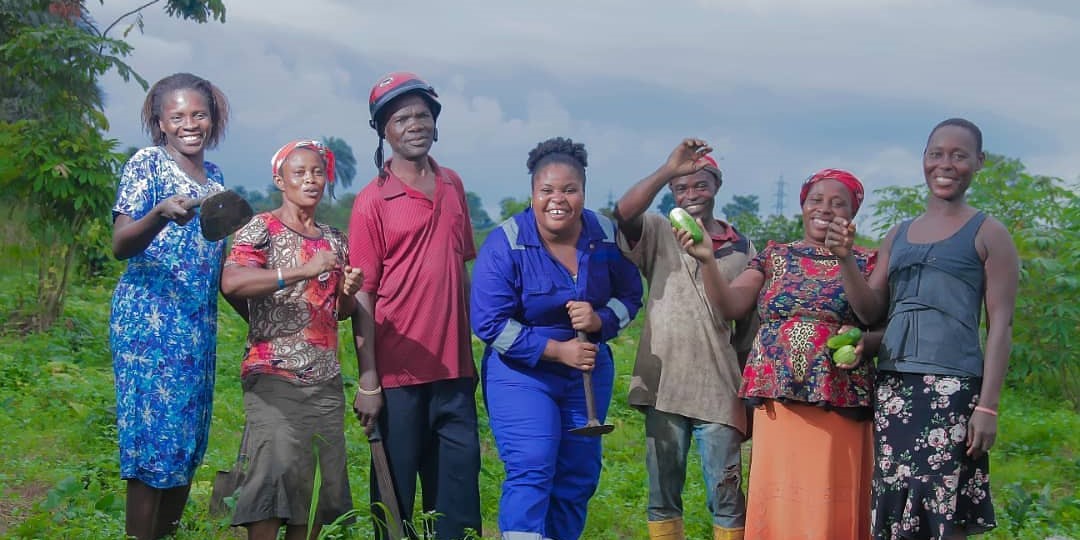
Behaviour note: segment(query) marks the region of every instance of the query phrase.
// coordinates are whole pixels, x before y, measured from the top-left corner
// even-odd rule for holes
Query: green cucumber
[[[844,346],[850,345],[853,346],[861,339],[862,332],[858,327],[852,328],[846,332],[830,337],[827,341],[827,346],[831,349],[838,349]]]
[[[838,365],[842,365],[846,366],[854,364],[856,361],[855,347],[852,345],[845,345],[837,349],[833,354],[833,361]]]
[[[694,242],[699,243],[703,240],[704,234],[701,228],[697,222],[687,211],[680,207],[674,207],[669,214],[669,219],[671,223],[675,228],[689,232]]]

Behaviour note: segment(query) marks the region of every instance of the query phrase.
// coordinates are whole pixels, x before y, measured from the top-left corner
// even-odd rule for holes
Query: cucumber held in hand
[[[838,349],[845,346],[853,346],[858,343],[862,335],[862,331],[858,327],[852,328],[846,332],[830,337],[827,341],[827,346],[831,349]]]
[[[703,240],[704,234],[701,228],[694,218],[685,210],[680,207],[674,207],[669,214],[669,220],[675,228],[689,232],[694,242],[699,243]]]
[[[841,347],[834,352],[833,353],[833,360],[835,364],[847,366],[855,363],[856,361],[855,347],[849,344]]]

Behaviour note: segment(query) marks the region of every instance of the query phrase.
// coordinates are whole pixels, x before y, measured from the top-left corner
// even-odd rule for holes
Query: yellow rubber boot
[[[713,540],[744,540],[744,528],[726,528],[715,525],[713,527]]]
[[[684,526],[683,519],[681,517],[658,521],[648,521],[648,526],[649,536],[651,540],[685,540]]]

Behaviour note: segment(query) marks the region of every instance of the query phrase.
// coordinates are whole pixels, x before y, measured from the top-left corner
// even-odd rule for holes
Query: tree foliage
[[[731,223],[741,232],[752,240],[756,248],[760,250],[770,241],[785,243],[796,241],[803,237],[803,229],[801,215],[796,215],[790,218],[780,215],[769,216],[763,220],[756,214],[751,214],[744,211]]]
[[[730,203],[724,205],[721,210],[726,220],[730,222],[737,222],[745,216],[753,216],[755,217],[759,215],[759,201],[756,195],[743,196],[735,195]]]
[[[510,197],[506,197],[499,201],[500,211],[500,222],[507,219],[529,207],[531,203],[528,198],[518,199]]]
[[[673,194],[669,191],[665,191],[657,205],[657,211],[663,215],[667,216],[671,210],[675,207],[675,202]]]
[[[495,224],[486,210],[484,209],[481,197],[473,191],[467,191],[466,197],[472,228],[476,231],[484,231],[495,226]]]
[[[165,0],[164,10],[169,16],[185,20],[189,20],[199,23],[204,23],[214,20],[225,23],[226,10],[223,0]],[[141,32],[144,28],[144,23],[142,15],[145,9],[161,2],[163,0],[151,0],[123,14],[106,26],[104,30],[99,30],[96,24],[87,14],[84,0],[54,0],[51,5],[79,5],[80,21],[102,37],[107,37],[110,31],[119,24],[134,16],[134,21],[127,26],[123,32],[125,38],[135,27]],[[105,0],[100,0],[103,5]]]
[[[1080,345],[1080,202],[1076,185],[1070,186],[1058,178],[1030,174],[1019,160],[991,154],[969,190],[967,202],[1003,223],[1011,233],[1021,259],[1021,275],[1013,328],[1013,347],[1007,382],[1016,387],[1037,385],[1053,397],[1070,402],[1076,410],[1080,410],[1080,364],[1076,350]],[[926,187],[920,186],[890,187],[875,191],[880,198],[876,206],[877,230],[884,232],[901,221],[919,215],[925,206]]]
[[[135,80],[145,89],[147,83],[122,60],[133,51],[127,42],[107,37],[108,30],[98,31],[81,0],[14,0],[0,4],[0,159],[0,196],[5,206],[24,210],[38,262],[37,300],[25,318],[30,330],[48,329],[61,312],[72,269],[79,255],[95,257],[105,251],[110,229],[108,219],[115,188],[117,174],[125,156],[117,150],[117,142],[104,136],[108,126],[97,87],[100,76],[114,71],[125,81]],[[219,0],[168,0],[166,10],[172,15],[199,21],[224,17],[224,7]],[[129,13],[137,13],[155,0]]]
[[[328,146],[333,153],[335,158],[336,180],[342,188],[348,188],[352,185],[357,173],[357,161],[350,145],[343,139],[331,136],[329,137],[323,137],[322,142]]]
[[[116,152],[117,141],[104,138],[107,120],[95,103],[87,103],[87,93],[73,90],[94,86],[98,77],[114,68],[126,81],[135,75],[120,59],[131,51],[125,42],[96,37],[78,28],[60,23],[19,28],[10,39],[0,46],[0,61],[5,65],[4,74],[31,82],[37,93],[34,101],[38,113],[12,122],[0,122],[0,196],[27,208],[30,224],[39,246],[38,290],[34,313],[29,316],[30,327],[36,329],[48,328],[59,314],[78,246],[87,246],[94,240],[86,236],[90,223],[110,208],[117,170],[124,156]]]

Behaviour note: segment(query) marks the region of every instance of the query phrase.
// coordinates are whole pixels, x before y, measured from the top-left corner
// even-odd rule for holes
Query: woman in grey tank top
[[[1017,251],[1005,226],[968,205],[964,196],[984,160],[981,130],[968,120],[953,118],[939,123],[930,134],[922,161],[928,192],[926,212],[893,228],[882,243],[876,269],[865,279],[851,255],[855,224],[837,218],[831,225],[825,243],[841,261],[845,292],[857,316],[867,325],[886,325],[880,346],[875,407],[875,464],[872,525],[873,537],[878,540],[898,538],[953,539],[988,531],[996,526],[990,495],[988,451],[996,438],[998,401],[1008,361],[1019,271]],[[980,347],[980,314],[984,304],[987,315],[986,351]]]

